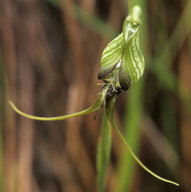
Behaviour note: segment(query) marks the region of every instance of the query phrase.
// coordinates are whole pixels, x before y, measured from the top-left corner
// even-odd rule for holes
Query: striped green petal
[[[124,37],[122,32],[120,35],[119,35],[107,45],[102,54],[101,61],[101,67],[98,73],[98,79],[102,79],[106,76],[113,71],[117,64],[120,60],[122,57],[124,46]]]
[[[142,77],[144,70],[144,68],[145,64],[144,59],[142,52],[140,48],[139,39],[139,32],[136,32],[130,41],[129,40],[125,47],[122,59],[122,63],[119,72],[119,81],[121,86],[123,90],[127,90],[129,87],[131,85],[137,81]]]

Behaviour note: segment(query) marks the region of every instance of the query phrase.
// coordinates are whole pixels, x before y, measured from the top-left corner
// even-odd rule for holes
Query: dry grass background
[[[100,65],[101,54],[104,48],[116,31],[120,32],[122,23],[127,13],[127,6],[125,0],[83,0],[79,1],[71,0],[63,0],[58,5],[56,1],[18,0],[5,0],[0,2],[0,8],[1,78],[0,102],[1,112],[1,165],[2,169],[1,180],[1,190],[5,192],[58,192],[62,191],[71,192],[97,192],[96,181],[96,148],[101,123],[101,112],[94,121],[94,114],[83,117],[74,118],[66,121],[52,122],[42,122],[32,121],[19,116],[8,106],[8,100],[12,100],[25,112],[42,116],[52,116],[76,112],[93,104],[101,87],[97,86],[97,75]],[[181,189],[187,191],[191,190],[191,122],[190,103],[191,87],[190,42],[189,29],[185,28],[177,34],[180,39],[177,44],[172,44],[170,55],[173,55],[173,60],[169,66],[170,71],[177,75],[181,87],[175,87],[175,91],[165,86],[162,81],[158,80],[156,73],[151,70],[146,70],[143,99],[144,116],[140,122],[141,132],[140,142],[141,146],[139,155],[144,162],[155,171],[164,175],[166,168],[165,164],[173,169],[182,185]],[[146,60],[152,65],[149,57],[161,52],[166,39],[171,36],[172,32],[186,5],[186,1],[173,0],[170,2],[157,0],[148,0],[147,5],[147,41],[145,46],[147,54]],[[131,191],[179,191],[179,189],[156,180],[137,167],[132,182]],[[111,157],[106,180],[106,191],[113,192],[117,184],[117,165],[121,146],[119,138],[113,133],[113,144]],[[125,100],[125,93],[119,98],[116,114],[117,122],[122,124],[122,116],[124,112]],[[112,28],[103,28],[93,20],[88,21],[92,15],[104,21]],[[79,9],[88,14],[85,18],[78,15]],[[168,125],[175,128],[168,133],[168,129],[162,129]],[[181,44],[181,38],[187,29],[188,33]],[[165,25],[165,30],[161,29]],[[167,173],[167,177],[172,175]]]

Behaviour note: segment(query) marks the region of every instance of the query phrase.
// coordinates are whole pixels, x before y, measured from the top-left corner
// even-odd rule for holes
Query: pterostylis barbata
[[[104,81],[102,89],[95,103],[90,107],[86,109],[79,112],[67,115],[62,116],[50,117],[42,117],[30,115],[23,112],[16,107],[11,101],[9,102],[13,109],[19,114],[23,116],[34,120],[47,121],[64,120],[73,117],[84,115],[98,110],[102,107],[104,107],[106,112],[107,117],[111,125],[126,146],[128,150],[137,163],[145,170],[159,180],[179,186],[179,184],[175,182],[166,179],[159,176],[147,168],[138,158],[133,152],[127,142],[118,128],[114,120],[113,115],[114,106],[119,93],[126,90],[142,77],[144,70],[145,65],[143,56],[142,52],[140,48],[139,35],[141,28],[142,21],[141,20],[141,8],[138,6],[134,6],[132,10],[130,15],[128,15],[123,24],[122,33],[120,34],[113,40],[107,45],[102,54],[101,61],[101,67],[98,73],[98,78]]]

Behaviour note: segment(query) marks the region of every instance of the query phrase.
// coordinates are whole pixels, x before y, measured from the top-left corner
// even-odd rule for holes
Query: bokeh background
[[[25,112],[41,116],[53,116],[67,114],[81,110],[93,104],[102,87],[97,85],[97,75],[100,65],[101,54],[106,44],[121,31],[122,24],[128,12],[127,0],[8,0],[0,1],[0,191],[11,192],[92,192],[98,191],[96,183],[96,149],[101,126],[102,112],[101,110],[94,121],[94,114],[56,122],[45,122],[33,121],[19,116],[7,105],[10,99]],[[162,192],[191,191],[191,35],[191,0],[134,0],[143,8],[143,28],[141,36],[141,43],[145,58],[146,67],[144,77],[128,91],[120,95],[116,104],[115,117],[117,123],[127,139],[130,145],[143,162],[152,170],[163,177],[176,181],[181,184],[180,188],[157,180],[140,168],[130,157],[118,136],[113,132],[112,151],[105,182],[105,192]]]

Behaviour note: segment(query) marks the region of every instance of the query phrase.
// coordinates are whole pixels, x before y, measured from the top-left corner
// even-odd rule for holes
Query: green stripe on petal
[[[129,86],[129,84],[132,84],[139,80],[142,76],[144,71],[145,64],[144,59],[142,52],[140,48],[139,39],[139,32],[137,31],[132,38],[125,46],[124,52],[123,54],[121,67],[119,73],[119,81],[122,88],[122,89],[126,90]]]
[[[101,61],[101,67],[98,73],[98,79],[102,79],[103,78],[113,71],[117,64],[120,60],[122,57],[122,55],[124,47],[124,40],[123,33],[122,33],[119,35],[107,45],[102,54]]]

